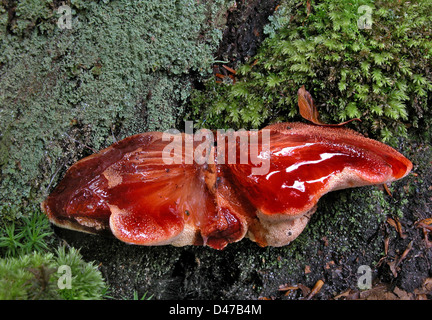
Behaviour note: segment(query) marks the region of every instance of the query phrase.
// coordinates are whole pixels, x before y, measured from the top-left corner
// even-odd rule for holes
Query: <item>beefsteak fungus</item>
[[[411,162],[393,148],[346,128],[311,125],[300,123],[279,123],[257,131],[241,131],[231,140],[225,135],[218,135],[215,139],[211,131],[201,130],[200,139],[184,133],[173,134],[171,139],[165,139],[163,132],[149,132],[128,137],[97,153],[83,159],[73,165],[53,191],[42,204],[42,209],[53,223],[62,227],[92,233],[108,232],[124,242],[141,245],[205,245],[218,249],[247,237],[262,246],[284,246],[294,240],[302,231],[317,207],[317,203],[321,196],[333,190],[386,183],[405,177],[412,168]]]

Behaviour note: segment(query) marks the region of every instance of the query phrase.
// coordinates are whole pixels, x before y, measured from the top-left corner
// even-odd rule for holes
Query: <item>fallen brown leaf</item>
[[[298,285],[299,288],[302,292],[303,297],[307,297],[311,291],[312,290],[308,287],[300,283]]]
[[[302,117],[310,121],[315,124],[323,126],[341,126],[355,120],[362,121],[357,118],[353,119],[337,124],[328,124],[324,123],[319,120],[319,114],[316,106],[315,105],[311,95],[305,88],[304,84],[298,91],[298,101],[299,111]]]
[[[335,296],[333,299],[338,300],[342,298],[343,298],[346,300],[356,300],[360,298],[360,291],[358,290],[349,289],[340,294]]]
[[[293,285],[286,284],[279,286],[279,291],[286,291],[285,296],[289,295],[293,290],[301,290],[302,294],[303,297],[307,297],[311,292],[311,289],[308,287],[300,283],[296,285]]]
[[[390,291],[388,291],[387,285],[384,284],[380,284],[368,290],[360,292],[360,299],[363,300],[395,300],[398,298],[395,294]]]
[[[348,300],[416,300],[428,300],[428,295],[432,294],[432,278],[426,278],[423,282],[422,286],[416,289],[412,292],[408,292],[396,286],[393,289],[391,284],[381,283],[376,284],[370,289],[363,291],[353,289],[349,289],[334,297],[335,300],[343,299]]]
[[[421,295],[422,297],[429,294],[430,295],[432,295],[432,278],[426,278],[423,282],[422,286],[421,287],[414,290],[414,293],[418,295]]]
[[[307,8],[307,17],[310,15],[311,11],[311,4],[310,0],[307,0],[306,6]]]
[[[269,297],[259,297],[258,300],[265,300],[263,301],[271,300],[275,300]]]
[[[418,225],[416,226],[430,230],[432,230],[432,218],[427,218],[422,220],[421,220],[415,224]]]
[[[319,116],[318,111],[315,105],[311,95],[307,90],[306,92],[305,86],[302,86],[298,91],[298,104],[300,113],[302,117],[316,124],[322,125],[325,123],[323,123],[319,120]]]
[[[397,295],[397,297],[401,300],[413,300],[415,299],[415,295],[413,293],[409,293],[403,290],[398,287],[396,287],[393,289],[393,293]]]
[[[390,268],[391,271],[394,277],[396,278],[398,273],[397,270],[397,261],[395,258],[395,260],[388,262],[387,263]]]

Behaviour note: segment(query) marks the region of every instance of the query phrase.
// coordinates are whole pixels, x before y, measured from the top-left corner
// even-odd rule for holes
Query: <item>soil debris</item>
[[[423,282],[422,286],[414,290],[414,292],[408,292],[396,286],[390,284],[382,283],[378,283],[374,285],[371,289],[362,291],[353,289],[349,289],[335,296],[333,299],[338,300],[429,300],[432,292],[432,278],[428,278]]]

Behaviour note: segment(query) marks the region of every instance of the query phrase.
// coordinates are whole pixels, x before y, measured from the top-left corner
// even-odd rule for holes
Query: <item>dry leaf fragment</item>
[[[326,248],[329,244],[328,240],[326,236],[323,236],[321,240],[324,242],[324,246],[326,246]]]
[[[298,285],[293,285],[283,284],[285,285],[280,285],[278,289],[278,291],[282,291],[295,290],[299,289]]]
[[[397,277],[397,261],[396,259],[392,261],[387,263],[389,266],[392,273],[395,278]]]
[[[289,285],[287,284],[279,286],[279,291],[286,291],[285,296],[289,295],[291,292],[291,291],[300,289],[302,293],[303,297],[308,297],[312,291],[311,290],[310,288],[300,283],[296,285]]]
[[[338,295],[333,298],[337,300],[343,298],[347,300],[355,300],[359,299],[364,300],[427,300],[428,295],[432,293],[432,278],[426,278],[423,282],[422,286],[416,289],[412,292],[408,292],[396,286],[392,289],[392,284],[381,283],[374,285],[371,289],[363,291],[349,289]]]
[[[386,257],[388,254],[389,244],[390,238],[387,236],[384,240],[384,249],[385,251],[384,250]]]
[[[310,93],[306,90],[304,84],[298,91],[298,101],[299,111],[302,117],[310,121],[315,124],[323,126],[341,126],[355,120],[361,121],[360,119],[356,118],[337,124],[328,124],[324,123],[319,120],[319,114],[317,108],[314,103],[313,99]]]
[[[365,300],[395,300],[398,298],[397,297],[393,292],[389,291],[388,290],[387,286],[384,284],[380,284],[368,290],[361,292],[360,293],[360,299]]]
[[[302,86],[298,91],[298,104],[300,113],[302,117],[314,123],[315,124],[322,125],[326,125],[320,121],[318,112],[311,95],[307,90],[306,92],[305,86]]]
[[[392,195],[388,186],[386,185],[388,184],[383,184],[385,190],[390,197],[392,197]]]
[[[233,69],[225,65],[222,65],[222,67],[233,74],[236,74],[236,71]]]
[[[397,218],[392,218],[388,217],[387,219],[387,223],[388,223],[396,229],[399,235],[402,239],[404,239],[408,236],[405,234],[404,234],[401,223],[400,222]]]
[[[281,291],[286,291],[284,295],[286,296],[290,295],[293,290],[298,290],[299,288],[299,286],[297,285],[289,285],[285,284],[287,285],[281,285],[278,290]]]
[[[425,242],[427,248],[431,248],[432,246],[432,242],[430,241],[429,240],[429,231],[431,231],[432,229],[432,218],[427,218],[422,220],[421,220],[415,224],[416,226],[417,227],[422,228]]]
[[[324,268],[327,269],[327,270],[331,268],[331,266],[335,265],[335,263],[332,259],[331,261],[327,262]]]
[[[393,293],[397,295],[397,297],[401,300],[413,300],[415,298],[413,294],[403,290],[396,286],[393,291]]]
[[[406,248],[400,258],[398,264],[400,264],[402,260],[404,260],[412,248],[413,242],[414,241],[411,241]]]
[[[306,300],[309,300],[315,296],[321,289],[324,284],[324,281],[320,279],[320,280],[317,281],[309,294],[307,295]]]
[[[342,298],[345,298],[345,300],[358,300],[360,297],[360,291],[358,290],[354,290],[350,288],[342,293],[334,297],[335,300],[338,300]]]
[[[309,265],[306,265],[305,268],[304,273],[306,274],[311,273],[311,270]]]
[[[431,224],[432,224],[432,216],[431,218],[427,218],[420,221],[428,225]]]
[[[307,17],[310,15],[311,11],[311,4],[310,0],[307,0],[306,6],[307,8]]]
[[[396,257],[393,261],[389,262],[388,263],[389,266],[391,271],[392,271],[393,275],[396,279],[397,276],[399,264],[406,258],[408,254],[411,250],[412,249],[413,241],[411,241],[407,246],[403,253],[402,254],[399,258]]]
[[[366,300],[411,300],[415,299],[415,295],[396,287],[392,290],[390,289],[390,285],[382,283],[377,285],[371,289],[360,293],[360,298]]]
[[[302,295],[305,297],[307,297],[311,291],[312,290],[308,287],[300,283],[299,282],[298,287],[302,292]]]
[[[427,218],[425,219],[424,219],[416,223],[417,226],[423,228],[427,229],[428,230],[432,230],[432,218]]]
[[[428,233],[427,229],[423,228],[423,232],[425,243],[427,248],[432,248],[432,243],[430,240],[429,242]]]
[[[418,295],[423,295],[432,294],[432,278],[426,278],[423,282],[422,286],[421,287],[414,290],[414,293]]]

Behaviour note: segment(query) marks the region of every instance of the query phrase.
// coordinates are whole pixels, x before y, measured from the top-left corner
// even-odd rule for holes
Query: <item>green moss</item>
[[[60,248],[56,254],[48,253],[34,253],[23,255],[19,257],[0,259],[0,299],[5,300],[22,300],[35,299],[39,300],[52,299],[64,299],[68,300],[83,299],[101,299],[106,292],[106,288],[101,273],[93,263],[86,263],[76,249],[72,249],[66,252],[64,248]],[[59,282],[64,281],[61,277],[65,274],[58,268],[63,265],[70,268],[70,288],[59,286]]]
[[[5,215],[11,206],[26,208],[29,204],[41,201],[70,164],[95,149],[100,149],[125,136],[149,130],[164,130],[175,126],[177,117],[181,114],[191,90],[191,75],[200,76],[208,74],[213,59],[212,54],[221,38],[220,17],[226,8],[226,0],[218,0],[192,5],[187,0],[177,1],[65,1],[72,9],[72,29],[61,30],[56,24],[59,17],[51,1],[28,0],[0,5],[0,52],[0,146],[1,154],[0,212]],[[12,19],[8,19],[8,12],[16,12]]]
[[[0,298],[3,300],[16,300],[39,299],[56,299],[59,297],[54,288],[54,283],[50,280],[54,271],[53,254],[36,254],[25,255],[18,258],[0,259]]]
[[[60,297],[67,300],[89,300],[102,299],[107,292],[103,277],[97,266],[92,262],[85,262],[77,249],[73,248],[67,251],[64,247],[60,247],[57,251],[57,257],[56,262],[58,266],[66,266],[70,268],[71,279],[70,282],[70,288],[59,288]],[[62,275],[61,272],[54,277],[58,281]]]
[[[102,276],[95,263],[84,261],[79,251],[73,248],[67,250],[63,247],[59,247],[54,253],[50,252],[48,246],[52,247],[53,233],[48,218],[36,208],[32,216],[13,220],[0,225],[0,257],[5,257],[0,260],[0,299],[85,299],[101,299],[107,290]],[[69,280],[65,280],[63,276],[65,272],[63,268],[68,268]],[[63,287],[57,283],[67,281],[71,286]],[[9,218],[14,215],[10,214]]]
[[[432,89],[432,75],[429,67],[432,54],[432,22],[430,14],[432,9],[430,1],[379,1],[359,0],[348,2],[326,0],[322,1],[311,1],[311,12],[307,11],[306,1],[294,12],[290,1],[283,3],[267,30],[271,35],[263,44],[257,56],[249,63],[238,68],[239,80],[234,84],[216,84],[213,79],[208,82],[206,90],[195,93],[193,112],[206,127],[259,127],[271,121],[298,119],[297,91],[303,84],[310,91],[319,108],[323,120],[327,122],[339,122],[359,116],[363,121],[357,127],[387,142],[395,143],[398,136],[406,136],[406,126],[430,125],[424,118],[429,112]],[[363,16],[357,10],[364,4],[372,11],[372,29],[359,29],[357,22]]]
[[[51,228],[48,218],[37,209],[36,209],[30,217],[23,217],[19,220],[13,220],[10,222],[5,223],[0,226],[0,255],[9,256],[15,256],[19,254],[24,254],[36,251],[40,252],[48,249],[48,245],[50,237],[53,234]],[[10,213],[9,218],[13,217]]]

